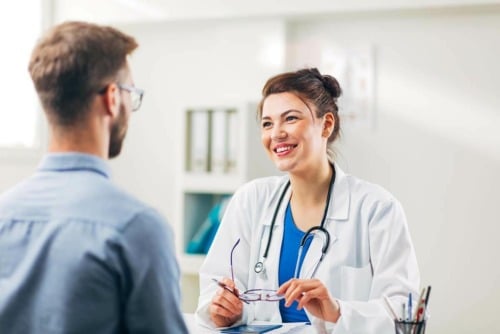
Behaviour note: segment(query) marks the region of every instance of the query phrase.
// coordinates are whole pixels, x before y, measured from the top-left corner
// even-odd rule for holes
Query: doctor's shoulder
[[[282,176],[273,176],[258,178],[252,180],[244,184],[237,190],[233,196],[241,200],[248,201],[255,203],[259,203],[266,202],[277,196],[281,192],[285,185],[288,181],[288,177],[284,175]]]
[[[392,209],[403,210],[402,206],[398,199],[389,191],[383,187],[381,185],[364,180],[351,175],[346,175],[348,183],[352,205],[355,207],[363,207],[364,210],[372,210],[374,211]]]

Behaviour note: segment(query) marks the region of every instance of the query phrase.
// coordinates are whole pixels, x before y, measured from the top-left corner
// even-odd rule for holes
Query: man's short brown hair
[[[134,38],[123,33],[112,27],[82,22],[67,22],[56,26],[41,38],[33,50],[29,64],[29,71],[42,105],[48,116],[50,121],[63,126],[73,125],[79,120],[84,118],[93,96],[111,82],[118,79],[117,77],[121,69],[126,65],[127,57],[138,45]]]

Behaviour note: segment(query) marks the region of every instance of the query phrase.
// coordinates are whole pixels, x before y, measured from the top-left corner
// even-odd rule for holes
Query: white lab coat
[[[341,307],[341,316],[335,325],[307,314],[318,333],[336,333],[394,334],[393,320],[382,299],[382,295],[388,295],[395,309],[400,310],[403,302],[407,300],[409,291],[416,297],[420,282],[420,277],[414,249],[410,237],[404,212],[399,202],[389,193],[381,187],[347,175],[335,164],[336,177],[325,224],[330,234],[330,245],[325,257],[319,266],[315,277],[321,280],[329,290],[332,297],[338,300]],[[283,233],[285,209],[290,197],[289,188],[279,209],[268,256],[265,262],[266,276],[255,273],[254,266],[262,257],[267,244],[271,222],[280,196],[288,179],[287,175],[252,180],[235,193],[226,210],[221,225],[205,261],[200,270],[200,296],[196,315],[197,321],[206,326],[214,326],[209,317],[208,306],[219,287],[210,279],[215,278],[230,277],[230,252],[235,241],[240,238],[240,243],[234,251],[233,262],[236,285],[240,291],[255,288],[277,289],[279,258]],[[278,302],[254,302],[244,306],[242,324],[257,320],[281,322]],[[304,260],[300,277],[309,278],[321,254],[322,238],[314,237]],[[286,255],[296,257],[296,253]]]

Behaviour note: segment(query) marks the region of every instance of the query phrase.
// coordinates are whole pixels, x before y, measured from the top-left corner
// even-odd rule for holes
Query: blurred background
[[[185,256],[185,217],[189,214],[192,192],[211,193],[210,187],[195,191],[184,184],[193,175],[185,172],[186,138],[185,112],[191,107],[242,106],[259,101],[261,87],[269,77],[280,72],[310,65],[339,78],[345,93],[342,99],[342,137],[336,144],[337,160],[345,171],[385,187],[401,201],[405,209],[421,272],[422,285],[432,285],[431,312],[427,333],[500,333],[500,323],[496,319],[500,297],[500,269],[494,258],[500,254],[500,93],[500,1],[448,0],[361,0],[351,1],[329,0],[248,1],[204,0],[20,0],[1,3],[0,8],[0,35],[2,39],[0,97],[3,104],[0,113],[0,193],[32,173],[45,149],[47,140],[46,126],[27,74],[28,58],[35,41],[42,31],[56,23],[76,19],[114,25],[137,38],[140,47],[130,60],[135,84],[146,91],[141,109],[133,115],[122,155],[112,163],[114,181],[164,214],[175,229],[178,254],[182,269],[183,305],[184,312],[193,312],[197,302],[198,288],[197,269],[203,258]],[[259,134],[249,125],[241,144],[258,143]],[[216,179],[212,193],[230,193],[232,189],[214,190],[227,179]],[[259,159],[246,160],[249,170],[267,162]],[[250,179],[250,172],[235,180],[238,185]],[[252,116],[240,122],[253,122]]]

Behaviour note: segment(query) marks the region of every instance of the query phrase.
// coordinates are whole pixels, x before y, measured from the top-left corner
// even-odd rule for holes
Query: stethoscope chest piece
[[[258,261],[255,265],[254,270],[257,274],[259,274],[263,272],[264,270],[264,265],[262,261]]]
[[[255,264],[254,269],[255,273],[262,279],[267,280],[266,267],[265,269],[264,261],[259,261]]]

